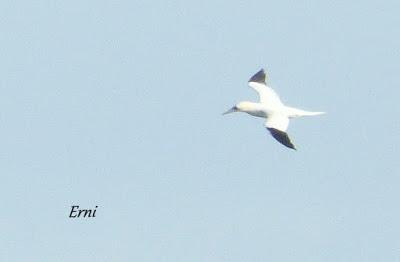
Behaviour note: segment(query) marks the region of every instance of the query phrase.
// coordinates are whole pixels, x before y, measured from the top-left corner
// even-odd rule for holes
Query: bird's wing
[[[248,84],[251,87],[259,94],[260,103],[268,104],[270,106],[281,106],[283,105],[279,97],[275,91],[271,88],[266,85],[266,75],[263,69],[259,71],[249,79]]]
[[[278,114],[273,114],[268,117],[266,123],[265,121],[265,125],[268,130],[275,139],[279,142],[287,147],[292,149],[296,149],[295,147],[288,136],[286,132],[287,129],[289,124],[289,118],[286,116]]]

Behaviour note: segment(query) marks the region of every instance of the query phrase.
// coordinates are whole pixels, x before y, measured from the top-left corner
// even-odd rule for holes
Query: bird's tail
[[[325,114],[325,112],[315,112],[307,111],[291,107],[286,107],[286,109],[287,115],[291,118],[296,117],[309,116],[313,116]]]

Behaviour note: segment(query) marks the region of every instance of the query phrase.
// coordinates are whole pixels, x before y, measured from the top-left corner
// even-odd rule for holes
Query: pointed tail
[[[294,117],[309,116],[313,116],[325,114],[325,112],[315,112],[307,111],[291,107],[286,107],[286,109],[288,116],[292,118]]]

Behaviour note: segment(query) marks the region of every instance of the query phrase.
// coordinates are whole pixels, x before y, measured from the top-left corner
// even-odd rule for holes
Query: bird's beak
[[[233,107],[227,111],[222,114],[225,115],[231,113],[238,111],[237,110],[236,106]]]

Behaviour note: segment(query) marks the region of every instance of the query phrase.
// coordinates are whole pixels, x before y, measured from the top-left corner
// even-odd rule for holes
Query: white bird
[[[279,97],[273,89],[266,85],[266,75],[263,69],[262,69],[252,76],[248,82],[248,85],[254,89],[259,94],[259,103],[250,102],[246,101],[240,102],[227,111],[223,115],[234,112],[244,112],[254,116],[264,118],[266,119],[265,126],[276,140],[287,147],[293,149],[297,150],[286,133],[289,123],[289,119],[304,116],[312,116],[324,114],[324,112],[311,112],[287,106],[283,104]]]

